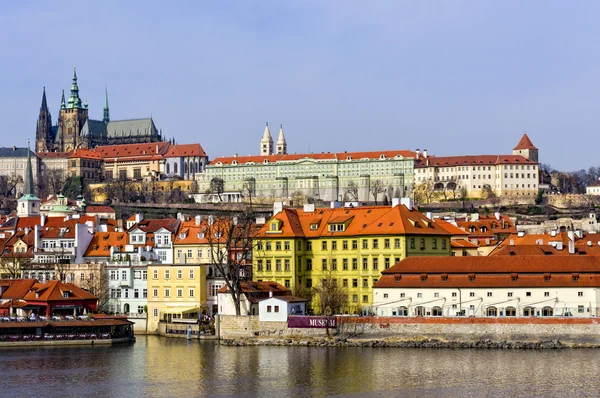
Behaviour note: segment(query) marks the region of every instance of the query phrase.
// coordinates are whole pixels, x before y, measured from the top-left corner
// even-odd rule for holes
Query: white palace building
[[[505,317],[595,317],[599,315],[600,299],[600,256],[493,256],[489,257],[408,257],[382,272],[382,276],[374,286],[373,313],[380,316],[421,316],[425,317],[446,316]]]

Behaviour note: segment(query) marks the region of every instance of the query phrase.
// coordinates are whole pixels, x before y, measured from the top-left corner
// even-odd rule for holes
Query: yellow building
[[[154,331],[158,330],[159,321],[170,322],[174,319],[188,318],[197,319],[199,314],[206,310],[206,267],[199,264],[149,264],[148,269],[148,331]]]
[[[372,286],[381,277],[381,271],[390,267],[409,256],[451,256],[451,234],[412,207],[412,202],[408,201],[394,206],[314,209],[314,205],[307,205],[302,209],[284,209],[272,217],[258,233],[253,254],[253,273],[255,281],[273,280],[289,288],[298,295],[305,289],[309,291],[323,279],[330,277],[347,292],[348,300],[345,312],[352,313],[360,312],[362,307],[368,307],[373,303]]]

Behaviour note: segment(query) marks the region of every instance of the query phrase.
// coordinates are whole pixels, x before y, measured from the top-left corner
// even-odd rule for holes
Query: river
[[[270,347],[224,347],[214,343],[161,338],[156,336],[138,336],[136,344],[107,347],[42,347],[0,349],[0,397],[53,396],[120,397],[135,396],[166,397],[224,396],[273,397],[337,396],[478,397],[517,397],[521,396],[558,397],[597,396],[599,392],[600,350],[587,349],[571,350],[526,351],[375,348]]]

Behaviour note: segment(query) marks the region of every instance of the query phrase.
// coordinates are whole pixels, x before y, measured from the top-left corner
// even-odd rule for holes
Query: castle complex
[[[108,95],[105,91],[105,96],[102,120],[93,120],[89,118],[87,103],[82,103],[79,94],[76,71],[74,69],[72,81],[70,98],[66,102],[63,90],[57,125],[53,125],[51,115],[47,104],[45,88],[43,92],[42,101],[36,131],[36,143],[35,148],[36,152],[67,152],[78,149],[92,149],[99,145],[111,145],[155,142],[162,141],[161,133],[157,129],[152,118],[135,119],[111,121],[108,102]]]

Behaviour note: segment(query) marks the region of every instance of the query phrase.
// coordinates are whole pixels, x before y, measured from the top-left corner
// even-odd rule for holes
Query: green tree
[[[62,190],[62,194],[67,198],[74,199],[83,194],[83,188],[84,190],[83,182],[83,178],[80,176],[75,176],[69,177],[65,180],[65,183]]]

